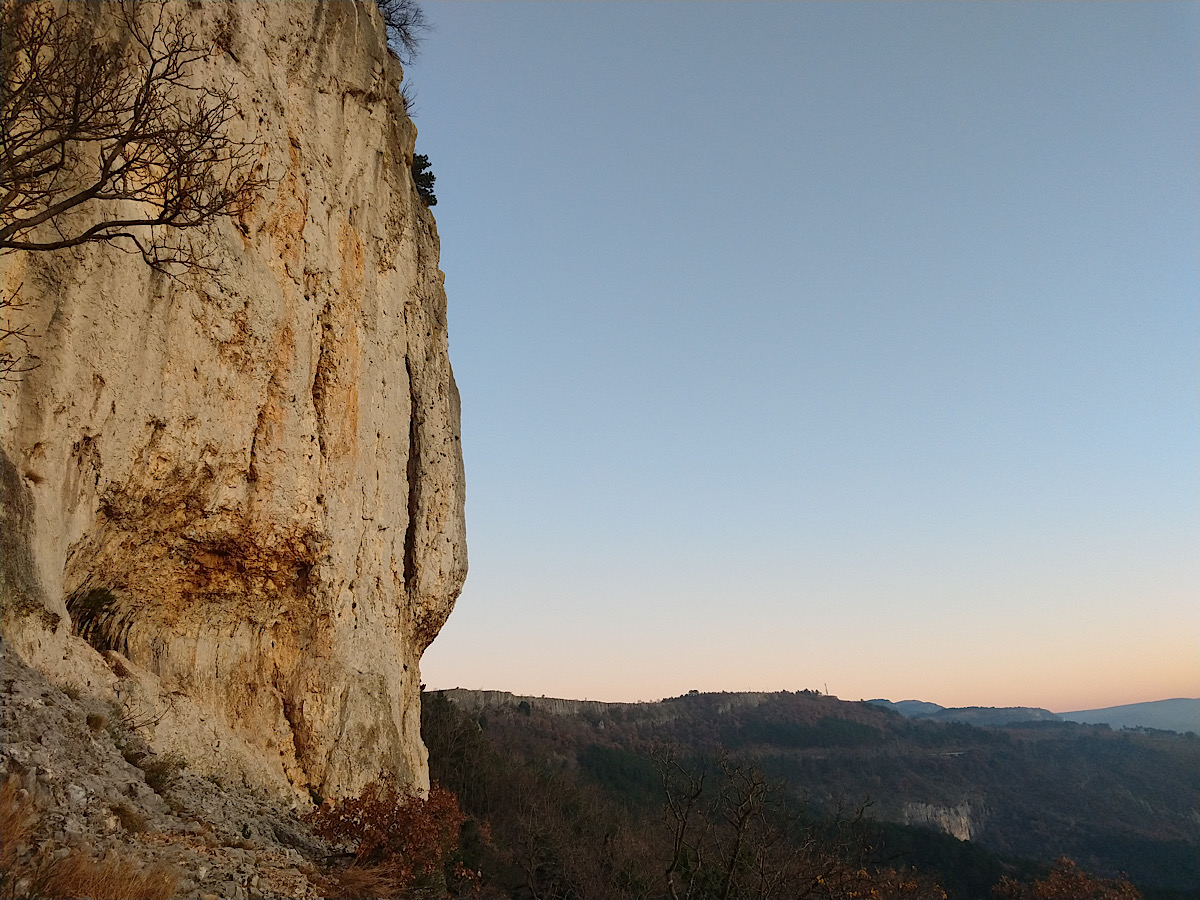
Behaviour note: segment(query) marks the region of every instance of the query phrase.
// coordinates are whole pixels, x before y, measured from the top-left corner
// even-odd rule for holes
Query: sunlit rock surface
[[[451,610],[467,572],[458,397],[447,354],[446,305],[435,221],[418,197],[410,174],[416,131],[397,97],[402,67],[389,52],[374,4],[349,2],[172,4],[213,50],[194,77],[233,83],[241,112],[240,136],[262,140],[261,162],[272,183],[253,209],[202,245],[219,276],[166,278],[113,246],[3,258],[5,285],[20,286],[40,363],[2,405],[4,632],[11,648],[60,682],[118,698],[158,748],[181,751],[192,767],[298,797],[348,795],[380,776],[422,790],[429,781],[419,730],[419,659]]]

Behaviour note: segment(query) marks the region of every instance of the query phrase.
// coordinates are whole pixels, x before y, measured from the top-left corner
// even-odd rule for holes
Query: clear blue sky
[[[422,663],[426,683],[607,700],[652,699],[695,690],[825,689],[846,699],[915,697],[951,705],[1037,705],[1059,710],[1200,694],[1200,490],[1198,460],[1200,4],[1194,3],[425,3],[433,28],[408,76],[417,93],[418,151],[431,157],[450,314],[450,350],[462,396],[470,574],[457,608]]]

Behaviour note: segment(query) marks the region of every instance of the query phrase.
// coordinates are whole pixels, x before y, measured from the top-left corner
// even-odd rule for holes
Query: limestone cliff
[[[984,823],[985,815],[981,804],[965,801],[957,806],[946,806],[914,802],[908,802],[903,805],[901,818],[905,825],[916,825],[932,828],[953,836],[965,842],[977,837]]]
[[[2,406],[4,631],[9,647],[62,683],[116,698],[157,747],[181,751],[193,768],[302,797],[352,795],[373,778],[393,777],[418,790],[429,780],[419,729],[419,659],[452,608],[466,573],[458,396],[448,359],[445,298],[435,222],[417,195],[410,173],[416,132],[398,97],[402,66],[389,52],[374,3],[257,1],[174,5],[213,50],[192,76],[233,84],[244,137],[258,139],[270,185],[240,221],[224,220],[203,249],[219,276],[166,278],[114,247],[5,256],[4,283],[21,286],[40,364],[5,398]]]

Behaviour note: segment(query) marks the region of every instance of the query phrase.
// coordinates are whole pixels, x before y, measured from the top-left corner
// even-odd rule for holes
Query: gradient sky
[[[462,396],[470,574],[456,609],[421,665],[426,684],[607,700],[657,699],[693,690],[826,690],[843,698],[918,698],[949,705],[1029,705],[1065,710],[1200,694],[1200,484],[1198,458],[1200,5],[1196,3],[425,3],[433,27],[407,77],[416,91],[417,150],[432,159],[450,319],[450,350]]]

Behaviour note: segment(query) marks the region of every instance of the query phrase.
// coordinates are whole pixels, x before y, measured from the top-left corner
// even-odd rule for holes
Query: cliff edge
[[[180,752],[193,769],[296,798],[347,796],[380,777],[420,790],[429,784],[419,719],[419,660],[452,608],[467,573],[458,397],[447,352],[446,305],[435,221],[415,190],[411,170],[416,132],[398,96],[402,67],[386,47],[383,24],[371,2],[253,3],[169,4],[212,50],[190,76],[234,86],[242,136],[257,141],[269,187],[237,220],[223,220],[203,248],[215,275],[168,278],[113,245],[4,256],[4,284],[20,287],[26,307],[13,313],[37,335],[29,348],[41,361],[2,401],[2,545],[3,628],[6,647],[62,685],[115,700],[156,749]]]

